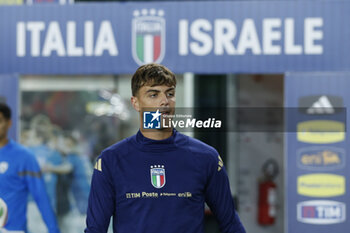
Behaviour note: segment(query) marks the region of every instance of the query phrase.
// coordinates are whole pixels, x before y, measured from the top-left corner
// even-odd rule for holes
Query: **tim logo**
[[[345,166],[345,152],[342,148],[328,147],[311,147],[307,148],[303,148],[297,151],[298,157],[298,167],[307,170],[319,171],[322,170],[331,170],[340,169]]]
[[[156,112],[148,111],[143,112],[143,128],[146,129],[160,129],[161,127],[161,114],[158,109]]]
[[[297,220],[304,223],[319,225],[331,224],[335,224],[343,222],[346,220],[346,207],[344,203],[333,201],[319,200],[310,201],[302,202],[297,204]]]
[[[132,21],[132,54],[134,59],[138,65],[141,65],[149,63],[161,63],[164,57],[165,51],[165,19],[163,18],[164,14],[164,10],[148,9],[144,9],[140,10],[135,10],[133,14],[134,18]]]

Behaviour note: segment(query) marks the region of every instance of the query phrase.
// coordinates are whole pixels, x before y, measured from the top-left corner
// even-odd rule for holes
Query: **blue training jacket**
[[[0,149],[0,198],[3,199],[7,206],[8,210],[8,220],[4,227],[7,231],[20,231],[27,232],[26,216],[27,208],[27,202],[29,191],[36,202],[50,233],[60,233],[56,221],[55,216],[45,189],[45,185],[41,175],[39,166],[34,156],[26,148],[11,140],[10,139],[9,143]]]
[[[174,130],[172,136],[164,140],[152,140],[144,137],[140,131],[135,135],[124,140],[104,150],[97,160],[93,175],[87,214],[87,227],[84,233],[103,233],[107,232],[111,216],[113,216],[113,231],[120,233],[204,233],[204,203],[206,202],[218,220],[222,233],[246,233],[234,208],[234,203],[231,195],[228,177],[220,157],[215,149],[197,140],[184,135]]]

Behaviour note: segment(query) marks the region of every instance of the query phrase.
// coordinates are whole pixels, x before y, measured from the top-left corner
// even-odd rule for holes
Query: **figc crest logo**
[[[132,23],[132,54],[134,59],[138,65],[141,65],[149,63],[161,63],[164,57],[165,51],[165,25],[164,12],[163,10],[149,9],[143,9],[141,10],[135,10],[133,14],[134,16]]]
[[[164,187],[165,183],[166,183],[165,174],[165,170],[163,165],[155,165],[150,167],[151,178],[151,182],[154,187],[159,189],[160,188]]]

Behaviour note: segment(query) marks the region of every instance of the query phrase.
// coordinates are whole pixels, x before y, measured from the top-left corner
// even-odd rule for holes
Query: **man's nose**
[[[161,104],[159,105],[164,106],[168,106],[169,105],[169,101],[167,97],[166,93],[162,93],[161,98]]]

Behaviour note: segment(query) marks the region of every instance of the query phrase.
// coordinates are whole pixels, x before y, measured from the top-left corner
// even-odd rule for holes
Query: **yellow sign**
[[[21,5],[23,4],[23,0],[0,0],[0,5]]]
[[[302,122],[297,125],[297,139],[302,142],[311,143],[323,144],[340,142],[345,140],[345,124],[342,122],[327,120],[314,120],[312,121],[308,121]]]
[[[346,177],[332,174],[328,174],[316,173],[314,174],[299,176],[297,180],[297,190],[298,194],[306,196],[315,197],[330,197],[344,195],[346,190],[345,189],[345,178]]]

